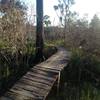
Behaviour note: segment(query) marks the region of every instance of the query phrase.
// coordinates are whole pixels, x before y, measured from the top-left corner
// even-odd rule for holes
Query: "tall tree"
[[[70,8],[74,3],[74,0],[58,0],[58,4],[54,6],[54,10],[57,12],[57,16],[58,16],[60,21],[63,26],[66,26],[66,24],[68,20],[71,13]],[[58,13],[59,13],[59,14],[58,15]]]
[[[69,33],[69,29],[70,17],[71,16],[73,15],[71,11],[70,12],[70,7],[74,4],[74,0],[58,0],[58,4],[54,6],[54,10],[55,10],[59,19],[61,25],[64,29],[63,35],[64,41],[65,43],[66,33]]]
[[[38,61],[42,61],[43,59],[43,50],[44,46],[43,35],[44,31],[43,26],[43,0],[36,0],[36,4],[37,16],[37,22],[36,35],[36,60]]]
[[[99,30],[100,32],[100,20],[98,16],[98,15],[95,14],[92,19],[90,23],[90,27],[94,30],[92,31],[96,31]]]
[[[93,46],[90,46],[94,48],[92,49],[99,49],[100,45],[100,20],[97,14],[95,14],[92,19],[90,23],[90,31],[91,37],[90,40],[91,38],[90,44]]]

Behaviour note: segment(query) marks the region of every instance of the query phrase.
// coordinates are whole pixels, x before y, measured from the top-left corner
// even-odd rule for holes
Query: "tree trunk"
[[[43,25],[43,0],[36,0],[37,5],[36,3],[37,17],[37,22],[36,35],[36,61],[38,61],[38,62],[43,60],[43,51],[44,45],[43,36],[44,32]]]

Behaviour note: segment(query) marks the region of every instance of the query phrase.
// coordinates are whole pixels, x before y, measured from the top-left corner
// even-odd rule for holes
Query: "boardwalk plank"
[[[50,91],[53,86],[55,82],[59,76],[60,71],[68,64],[70,57],[70,53],[65,50],[61,48],[60,48],[56,54],[55,54],[45,61],[35,66],[28,72],[7,92],[4,96],[0,98],[0,100],[45,100]]]

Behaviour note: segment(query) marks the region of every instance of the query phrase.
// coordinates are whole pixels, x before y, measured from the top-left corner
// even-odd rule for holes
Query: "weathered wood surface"
[[[45,100],[45,99],[49,93],[54,84],[57,79],[59,75],[59,73],[68,63],[68,59],[69,61],[70,56],[69,52],[68,52],[61,48],[61,49],[58,50],[58,52],[45,61],[35,66],[24,76],[7,92],[0,100]]]

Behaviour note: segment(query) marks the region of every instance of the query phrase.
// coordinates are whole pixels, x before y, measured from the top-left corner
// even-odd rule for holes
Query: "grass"
[[[57,47],[56,46],[60,47],[58,46],[64,46],[64,40],[62,39],[57,39],[53,40],[47,40],[45,43],[45,45],[53,46]]]
[[[100,100],[100,89],[96,88],[95,87],[90,84],[92,83],[84,83],[84,86],[82,87],[80,100]]]

